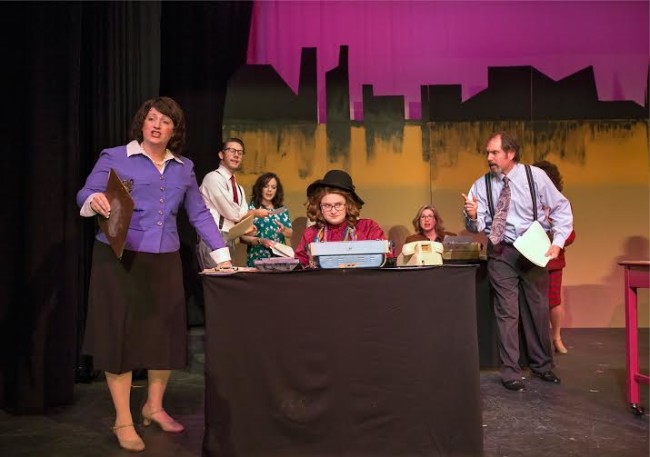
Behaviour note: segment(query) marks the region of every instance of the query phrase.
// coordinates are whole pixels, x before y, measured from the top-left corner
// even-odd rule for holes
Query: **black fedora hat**
[[[318,188],[327,187],[339,189],[349,192],[357,203],[362,206],[365,202],[356,194],[352,179],[348,173],[342,170],[329,170],[321,180],[318,180],[309,185],[307,189],[307,193],[308,199]]]

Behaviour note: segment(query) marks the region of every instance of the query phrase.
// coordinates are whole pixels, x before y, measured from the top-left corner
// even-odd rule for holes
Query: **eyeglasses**
[[[346,207],[346,203],[339,203],[341,202],[334,204],[328,204],[328,203],[320,205],[321,211],[326,212],[326,211],[330,211],[333,209],[337,212],[341,211],[342,210]]]
[[[245,155],[245,151],[244,150],[240,150],[233,148],[226,148],[222,150],[224,151],[224,152],[232,154],[234,156],[241,156]]]
[[[421,214],[420,219],[435,219],[435,216],[433,215],[422,215]]]

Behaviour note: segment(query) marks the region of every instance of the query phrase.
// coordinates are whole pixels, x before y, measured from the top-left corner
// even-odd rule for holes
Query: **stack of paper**
[[[293,258],[295,255],[293,248],[287,245],[281,243],[275,242],[272,248],[271,249],[274,255],[281,257],[288,257]]]
[[[531,262],[541,267],[545,267],[551,258],[545,255],[551,245],[549,237],[537,220],[533,222],[533,223],[524,234],[517,238],[513,244],[516,249]]]

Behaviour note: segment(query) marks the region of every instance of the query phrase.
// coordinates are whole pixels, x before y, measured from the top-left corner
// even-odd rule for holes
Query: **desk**
[[[206,368],[204,457],[411,456],[477,456],[482,454],[482,431],[475,301],[475,266],[447,266],[439,268],[318,270],[284,273],[238,273],[228,276],[203,276],[206,318]]]
[[[478,268],[476,274],[476,309],[477,329],[479,352],[479,363],[481,369],[499,368],[499,361],[496,319],[494,315],[494,299],[488,276],[487,267],[487,261],[482,260],[477,264]]]
[[[618,263],[624,267],[624,275],[626,322],[626,352],[627,382],[627,399],[634,414],[643,415],[644,411],[643,407],[639,405],[640,399],[640,383],[648,384],[650,381],[650,376],[639,373],[638,348],[638,327],[637,304],[637,288],[650,288],[650,261],[621,261]]]

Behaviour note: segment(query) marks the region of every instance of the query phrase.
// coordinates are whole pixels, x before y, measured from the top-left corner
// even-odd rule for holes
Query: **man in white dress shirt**
[[[244,142],[240,139],[232,137],[227,139],[223,142],[219,151],[220,165],[217,169],[207,174],[203,179],[200,190],[205,202],[221,232],[224,240],[228,240],[228,232],[232,226],[248,215],[253,214],[257,217],[266,217],[269,211],[265,209],[249,210],[244,189],[236,182],[235,173],[241,166],[245,152]],[[206,252],[207,248],[203,240],[199,240],[197,255],[201,269],[214,268],[216,265]],[[227,242],[233,261],[235,258],[235,239]]]

